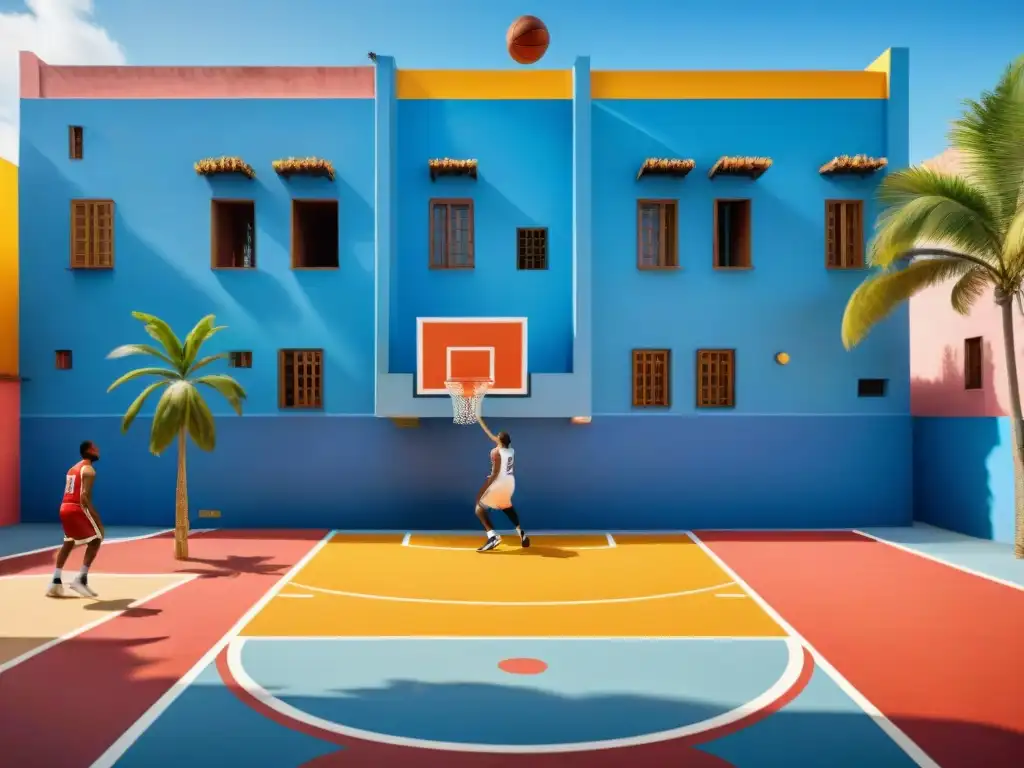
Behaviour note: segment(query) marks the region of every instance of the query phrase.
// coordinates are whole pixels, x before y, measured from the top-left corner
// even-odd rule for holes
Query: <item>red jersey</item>
[[[82,469],[87,465],[85,461],[81,461],[69,469],[66,475],[65,486],[61,507],[62,511],[81,508],[82,476]]]

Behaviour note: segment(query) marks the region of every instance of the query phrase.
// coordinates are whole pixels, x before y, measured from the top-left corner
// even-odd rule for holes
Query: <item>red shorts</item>
[[[83,507],[76,505],[61,505],[60,516],[64,532],[64,540],[73,542],[77,544],[84,544],[102,538],[99,527],[88,512]]]

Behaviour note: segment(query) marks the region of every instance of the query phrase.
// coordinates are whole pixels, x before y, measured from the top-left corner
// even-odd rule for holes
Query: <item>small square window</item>
[[[71,350],[57,350],[55,353],[55,367],[59,370],[70,370],[72,367],[72,354]]]
[[[229,353],[229,366],[235,368],[252,368],[252,351],[233,351]]]
[[[885,397],[887,390],[887,379],[858,379],[858,397]]]
[[[548,268],[548,230],[544,228],[517,228],[517,269],[522,270],[544,270]]]

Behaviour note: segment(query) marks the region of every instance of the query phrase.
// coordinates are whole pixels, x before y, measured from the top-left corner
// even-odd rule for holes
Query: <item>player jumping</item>
[[[98,553],[104,534],[104,528],[92,500],[92,492],[96,474],[93,465],[99,458],[99,448],[91,441],[85,441],[80,444],[81,461],[67,471],[64,494],[60,510],[60,517],[64,532],[64,542],[57,555],[54,575],[46,594],[50,597],[64,597],[64,589],[62,581],[62,570],[73,548],[81,543],[86,545],[81,571],[70,584],[71,589],[84,597],[95,598],[99,595],[88,586],[88,572]]]
[[[514,469],[515,453],[511,446],[511,439],[507,432],[502,431],[496,437],[489,429],[482,419],[477,419],[485,434],[497,445],[490,451],[491,465],[491,472],[477,496],[475,512],[486,532],[487,540],[477,551],[484,552],[492,550],[500,544],[501,538],[494,529],[487,510],[501,509],[514,526],[524,548],[530,546],[530,539],[522,528],[519,519],[512,502],[515,485]]]

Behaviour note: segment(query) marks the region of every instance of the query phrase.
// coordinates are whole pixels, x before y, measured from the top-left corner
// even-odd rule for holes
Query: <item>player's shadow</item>
[[[193,563],[207,567],[184,568],[175,570],[179,573],[196,574],[200,579],[223,578],[234,578],[244,574],[251,575],[281,575],[288,566],[269,562],[271,556],[237,556],[231,555],[221,559],[189,557],[186,562]]]
[[[134,608],[130,607],[138,598],[121,598],[110,600],[98,600],[90,601],[84,606],[84,610],[98,612],[112,612],[123,611],[122,617],[129,618],[143,618],[160,614],[162,610],[142,606]]]
[[[578,557],[579,553],[575,550],[552,547],[538,546],[535,545],[528,548],[519,547],[504,549],[501,548],[490,551],[489,555],[504,555],[561,559]]]

